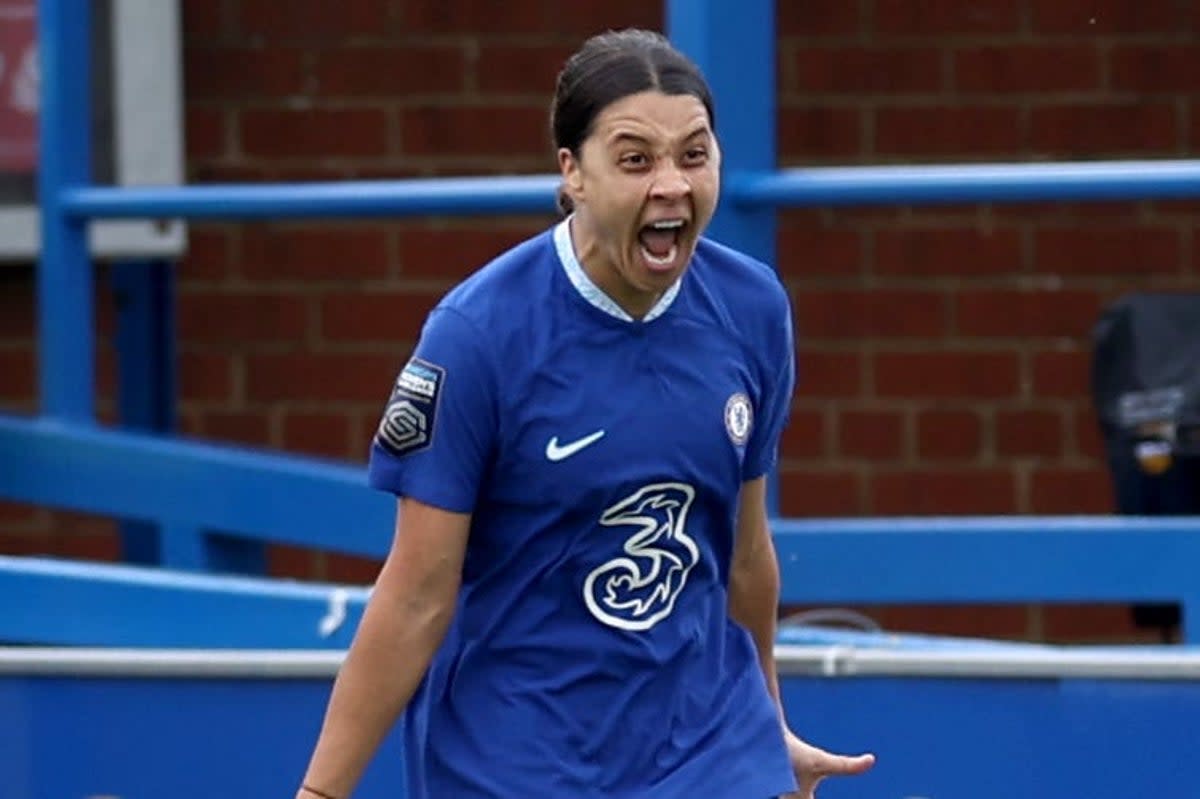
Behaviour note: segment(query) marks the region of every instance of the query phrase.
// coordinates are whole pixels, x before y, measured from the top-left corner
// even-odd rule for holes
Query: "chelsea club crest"
[[[746,394],[738,392],[731,395],[727,401],[724,411],[724,419],[727,432],[732,442],[738,446],[743,446],[747,443],[752,426],[753,418],[753,410],[749,399]]]

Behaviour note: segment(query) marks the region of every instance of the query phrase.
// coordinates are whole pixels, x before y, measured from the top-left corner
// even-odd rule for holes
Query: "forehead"
[[[605,142],[625,134],[631,134],[651,140],[673,140],[688,136],[700,129],[710,132],[708,115],[704,105],[698,98],[691,94],[669,95],[656,90],[629,95],[611,103],[598,114],[593,124],[593,135]]]

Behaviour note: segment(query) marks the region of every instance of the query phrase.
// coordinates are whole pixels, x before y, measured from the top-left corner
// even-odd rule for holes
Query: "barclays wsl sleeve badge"
[[[376,439],[383,448],[397,456],[406,455],[427,448],[431,443],[439,393],[445,378],[445,368],[414,356],[399,374],[376,434]]]
[[[727,432],[732,442],[739,447],[744,446],[749,438],[753,423],[753,409],[747,394],[738,392],[731,395],[727,400],[724,411],[724,419]]]

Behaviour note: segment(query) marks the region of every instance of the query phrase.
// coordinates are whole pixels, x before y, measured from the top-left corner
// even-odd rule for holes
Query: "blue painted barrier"
[[[784,630],[779,651],[785,708],[793,725],[822,745],[845,751],[873,750],[880,760],[869,775],[822,785],[821,799],[1075,799],[1126,799],[1131,795],[1181,799],[1200,797],[1200,778],[1194,768],[1195,719],[1200,717],[1200,649],[1190,648],[1077,650],[1058,647]],[[0,650],[0,773],[5,774],[5,799],[57,799],[103,795],[131,799],[289,796],[307,761],[340,652],[213,652],[208,651]],[[355,796],[364,799],[402,799],[399,737],[392,731]]]

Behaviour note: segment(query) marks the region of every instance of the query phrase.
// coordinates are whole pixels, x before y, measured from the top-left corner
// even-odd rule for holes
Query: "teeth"
[[[678,245],[673,245],[670,251],[664,256],[660,257],[653,254],[643,246],[641,249],[644,257],[651,263],[661,266],[665,266],[673,263],[678,252]]]
[[[661,220],[651,224],[652,228],[660,230],[674,229],[681,228],[684,224],[684,220]]]

